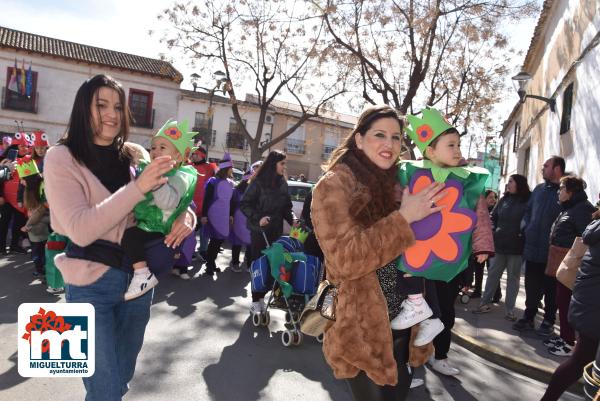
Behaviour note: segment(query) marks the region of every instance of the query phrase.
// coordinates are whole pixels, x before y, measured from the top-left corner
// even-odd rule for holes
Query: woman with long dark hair
[[[52,228],[58,233],[67,236],[77,248],[77,255],[72,254],[73,247],[55,258],[55,263],[64,278],[67,302],[92,304],[95,309],[95,374],[82,378],[87,392],[86,400],[119,401],[128,390],[128,382],[132,379],[138,354],[141,350],[146,326],[149,320],[153,290],[127,303],[123,298],[133,271],[130,267],[124,266],[120,244],[125,229],[133,223],[133,207],[145,198],[146,193],[168,181],[163,175],[173,168],[175,162],[168,156],[156,157],[135,180],[131,174],[131,166],[145,150],[140,146],[127,142],[130,116],[123,86],[112,78],[103,74],[92,77],[83,83],[76,94],[67,132],[60,141],[47,152],[45,159],[45,186],[47,199],[50,206]],[[165,240],[166,246],[176,247],[191,232],[196,223],[194,211],[188,210],[175,221]]]
[[[251,233],[251,256],[254,260],[261,256],[261,251],[267,247],[266,239],[269,245],[280,237],[283,232],[283,223],[284,219],[292,226],[297,219],[292,210],[291,198],[288,192],[288,186],[285,178],[286,154],[278,150],[272,150],[257,172],[240,201],[240,209],[247,218],[247,226]],[[250,314],[260,313],[265,310],[264,300],[265,292],[252,292],[252,304]]]
[[[373,106],[362,113],[354,129],[333,153],[324,168],[325,173],[314,189],[311,210],[315,234],[325,256],[327,277],[338,289],[336,320],[326,328],[323,352],[337,379],[348,379],[355,401],[405,400],[411,382],[412,370],[408,365],[410,329],[392,330],[389,322],[400,313],[402,300],[397,290],[398,273],[395,262],[396,258],[415,242],[415,236],[409,224],[441,210],[441,207],[423,207],[439,200],[446,194],[438,194],[444,183],[432,183],[416,194],[411,195],[406,187],[403,193],[401,207],[396,203],[396,163],[400,157],[402,145],[402,122],[395,110],[387,106]],[[434,348],[430,344],[411,356],[411,362],[423,364]]]
[[[485,288],[480,305],[473,313],[485,313],[490,311],[492,307],[492,299],[500,284],[500,279],[505,269],[507,270],[507,284],[505,300],[505,318],[510,321],[516,321],[514,310],[515,304],[519,289],[524,241],[520,226],[531,192],[528,185],[526,177],[519,174],[514,174],[509,177],[506,192],[491,213],[492,226],[494,237],[495,255],[490,262]]]

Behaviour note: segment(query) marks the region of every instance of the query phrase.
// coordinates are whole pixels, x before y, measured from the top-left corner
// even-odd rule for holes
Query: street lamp
[[[556,100],[553,98],[548,98],[536,95],[526,94],[527,87],[532,77],[530,74],[522,70],[520,73],[512,77],[513,85],[517,91],[521,103],[524,103],[527,98],[531,98],[544,101],[549,104],[549,107],[552,112],[556,112]]]

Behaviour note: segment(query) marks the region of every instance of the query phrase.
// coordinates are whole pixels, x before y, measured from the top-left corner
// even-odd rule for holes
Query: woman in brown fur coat
[[[405,400],[413,373],[408,366],[410,330],[392,331],[390,321],[399,313],[401,301],[396,291],[396,276],[395,259],[414,242],[414,236],[409,224],[442,209],[438,207],[422,207],[441,199],[443,184],[434,183],[414,196],[404,192],[401,207],[397,207],[395,192],[395,164],[401,154],[402,138],[402,123],[395,110],[387,106],[375,106],[364,111],[353,131],[333,153],[313,193],[312,214],[315,233],[324,253],[327,276],[338,288],[336,319],[326,330],[324,342],[324,354],[336,378],[349,380],[355,400]]]

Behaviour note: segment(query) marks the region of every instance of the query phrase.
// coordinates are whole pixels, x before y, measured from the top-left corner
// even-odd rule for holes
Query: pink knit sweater
[[[144,195],[133,181],[111,194],[91,171],[76,161],[66,146],[58,145],[50,148],[45,157],[44,168],[45,190],[50,207],[52,228],[58,233],[65,235],[79,246],[86,246],[99,239],[119,243],[126,228],[134,224],[132,210],[136,204],[144,199]],[[103,264],[79,259],[69,258],[63,253],[55,257],[55,264],[61,272],[66,283],[77,285],[88,285],[99,279],[110,267]]]

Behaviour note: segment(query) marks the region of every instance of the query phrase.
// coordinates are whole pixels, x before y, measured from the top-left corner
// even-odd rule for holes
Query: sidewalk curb
[[[496,347],[484,343],[468,335],[459,332],[453,328],[452,332],[453,342],[466,349],[487,360],[505,368],[533,379],[548,384],[554,371],[554,370],[545,366],[507,353]],[[568,391],[578,395],[584,396],[583,387],[583,382],[581,378],[577,383],[570,387]]]

